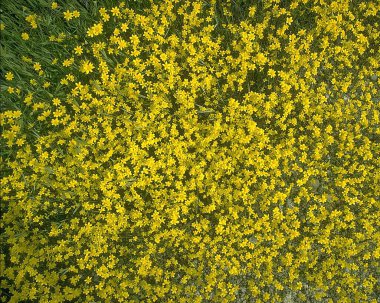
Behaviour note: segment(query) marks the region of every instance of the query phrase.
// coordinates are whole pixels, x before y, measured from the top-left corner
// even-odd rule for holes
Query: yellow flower
[[[26,139],[20,138],[16,140],[16,145],[21,146],[24,144],[25,140]]]
[[[58,3],[56,2],[52,2],[51,7],[53,10],[57,9],[58,7]]]
[[[253,17],[255,15],[256,11],[256,7],[254,6],[252,6],[249,10],[249,17]]]
[[[103,30],[103,24],[101,23],[97,23],[99,24],[96,24],[90,28],[88,29],[87,34],[89,37],[93,37],[101,34]]]
[[[66,67],[71,66],[74,62],[74,58],[68,58],[70,59],[65,59],[62,64],[65,68]]]
[[[121,27],[121,31],[124,32],[126,32],[128,28],[128,24],[126,23],[122,23]]]
[[[40,71],[41,70],[41,66],[40,63],[35,63],[33,66],[33,67],[35,70],[36,71]]]
[[[1,31],[5,29],[5,24],[4,23],[0,23],[0,29]]]
[[[7,72],[5,75],[5,79],[9,81],[13,80],[14,76],[12,72]]]
[[[74,48],[74,50],[75,54],[80,55],[83,53],[83,48],[80,46],[78,46]]]
[[[77,18],[80,17],[80,12],[76,10],[75,9],[72,13],[73,18]]]
[[[29,40],[29,34],[24,32],[24,33],[21,34],[22,39],[25,40]]]
[[[37,20],[37,15],[35,14],[31,15],[28,15],[25,19],[28,23],[29,21],[29,23],[33,29],[36,29],[37,27],[36,18]]]
[[[82,73],[88,74],[92,72],[94,68],[94,66],[89,60],[85,60],[82,64],[80,69]]]
[[[52,101],[55,106],[61,105],[59,104],[61,103],[59,99],[59,98],[53,98],[53,100]]]
[[[68,83],[67,79],[61,79],[60,82],[60,84],[64,85],[68,85]]]
[[[66,21],[70,21],[73,17],[73,15],[68,9],[67,11],[63,13],[64,17],[64,18]]]
[[[275,78],[276,74],[275,70],[271,69],[268,70],[268,75],[273,78],[274,76]]]
[[[264,65],[267,61],[267,59],[263,53],[259,53],[258,55],[257,53],[256,60],[259,66],[260,65]]]
[[[115,7],[111,9],[111,12],[113,16],[119,17],[121,15],[120,11],[118,7]]]
[[[22,56],[21,58],[24,62],[31,63],[32,63],[32,59],[31,58],[26,56]]]
[[[75,78],[74,77],[72,74],[68,74],[66,77],[67,80],[73,82]]]

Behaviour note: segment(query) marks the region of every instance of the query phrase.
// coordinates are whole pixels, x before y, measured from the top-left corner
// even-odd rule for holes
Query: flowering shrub
[[[380,215],[380,180],[379,77],[380,1],[319,0],[221,1],[156,0],[142,1],[17,1],[5,2],[1,25],[2,173],[2,300],[12,302],[371,302],[379,301]]]

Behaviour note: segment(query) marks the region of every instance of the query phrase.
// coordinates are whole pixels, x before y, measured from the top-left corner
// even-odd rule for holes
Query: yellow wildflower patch
[[[23,9],[15,10],[12,1],[4,1],[4,51],[0,74],[2,84],[0,124],[2,128],[1,235],[3,246],[0,259],[3,301],[18,302],[318,302],[377,302],[380,249],[379,218],[380,79],[379,75],[380,1],[317,0],[219,1],[214,0],[114,1],[56,1],[39,8],[30,1],[13,0]],[[30,33],[32,39],[23,41],[20,37],[22,31]]]

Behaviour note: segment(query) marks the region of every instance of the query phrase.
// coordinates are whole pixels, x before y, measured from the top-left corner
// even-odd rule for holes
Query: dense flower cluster
[[[104,7],[62,1],[50,2],[38,9],[20,8],[4,16],[1,27],[4,62],[2,66],[2,181],[2,285],[3,299],[14,302],[200,302],[378,302],[380,253],[380,175],[379,80],[380,2],[376,0],[360,1],[339,0],[245,1],[151,0],[147,1],[104,1]]]

